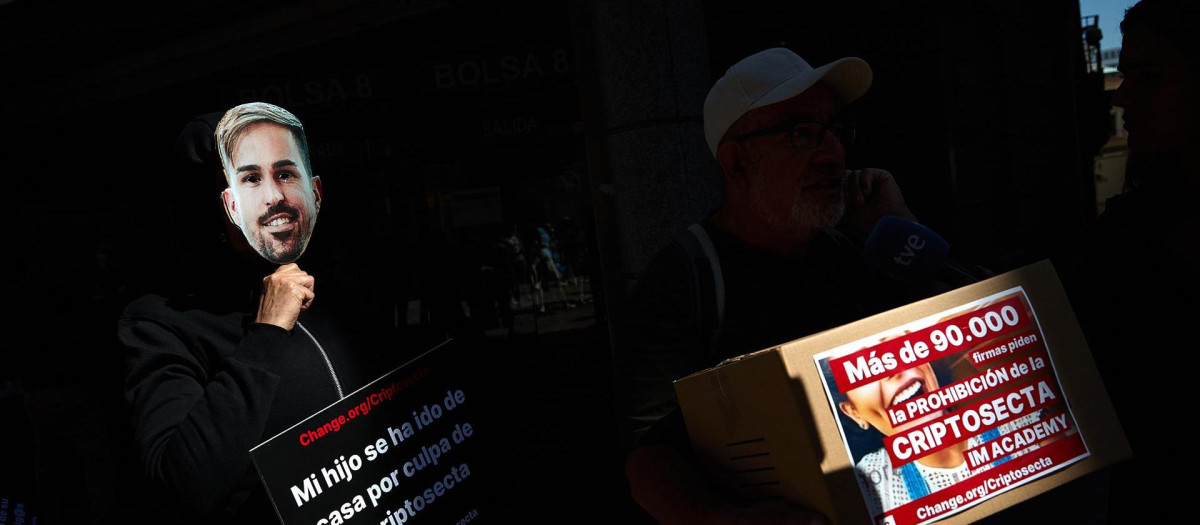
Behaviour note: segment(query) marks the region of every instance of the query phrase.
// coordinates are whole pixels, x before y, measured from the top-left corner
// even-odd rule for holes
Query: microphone
[[[886,215],[877,221],[864,245],[864,256],[868,264],[903,282],[912,283],[925,283],[937,280],[951,285],[962,286],[981,280],[964,268],[949,259],[949,245],[947,241],[931,229],[901,217],[893,215]]]

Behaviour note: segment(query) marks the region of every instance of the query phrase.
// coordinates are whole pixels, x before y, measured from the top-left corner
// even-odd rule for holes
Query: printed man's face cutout
[[[262,256],[273,263],[284,264],[296,261],[306,248],[317,217],[321,201],[321,180],[308,173],[294,135],[285,127],[269,122],[260,122],[248,126],[233,145],[227,168],[230,187],[223,192],[223,199],[231,221],[240,228],[250,245]]]

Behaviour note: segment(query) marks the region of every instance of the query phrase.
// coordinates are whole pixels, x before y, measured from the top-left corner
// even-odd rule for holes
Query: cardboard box
[[[978,283],[779,346],[748,354],[677,381],[675,386],[694,449],[726,489],[749,500],[782,496],[820,511],[837,523],[918,523],[943,520],[953,524],[977,520],[1132,455],[1072,310],[1050,262],[1043,261]]]

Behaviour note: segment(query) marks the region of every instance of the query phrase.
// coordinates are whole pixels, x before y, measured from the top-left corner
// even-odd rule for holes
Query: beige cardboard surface
[[[835,510],[823,476],[796,476],[794,470],[779,467],[789,465],[816,465],[819,461],[813,436],[817,436],[807,404],[799,401],[779,352],[769,351],[753,354],[739,361],[737,365],[716,370],[696,380],[676,383],[680,398],[692,400],[681,405],[691,435],[706,437],[698,441],[693,439],[699,457],[707,459],[705,466],[725,492],[753,500],[755,496],[792,495],[792,499],[829,513]]]
[[[1062,470],[1003,493],[940,522],[963,523],[974,521],[1131,455],[1129,448],[1063,290],[1049,262],[1041,262],[972,285],[726,363],[677,381],[676,388],[696,453],[725,475],[726,482],[744,492],[781,494],[815,508],[841,524],[870,522],[847,451],[823,388],[822,376],[813,359],[813,355],[1021,285],[1039,322],[1060,386],[1091,456]],[[738,449],[768,454],[754,457],[755,466],[741,467],[749,462]],[[757,439],[753,444],[736,444]]]

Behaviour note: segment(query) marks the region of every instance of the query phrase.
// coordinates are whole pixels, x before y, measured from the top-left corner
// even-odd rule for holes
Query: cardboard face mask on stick
[[[217,125],[216,140],[229,187],[222,192],[224,207],[231,222],[242,232],[250,246],[268,261],[278,264],[294,262],[304,253],[317,219],[322,197],[321,179],[312,175],[303,128],[294,115],[279,107],[264,103],[247,103],[229,110]]]

